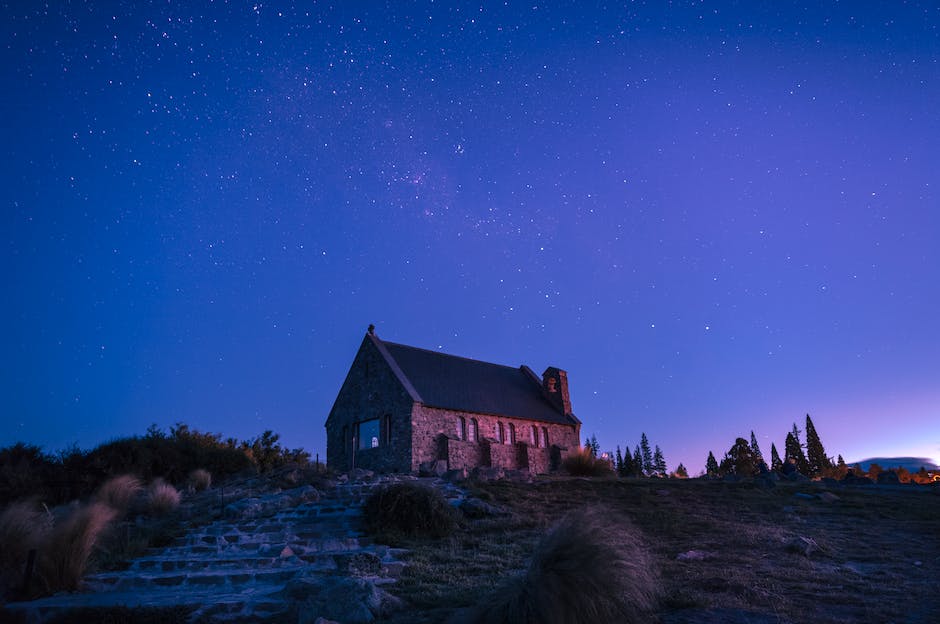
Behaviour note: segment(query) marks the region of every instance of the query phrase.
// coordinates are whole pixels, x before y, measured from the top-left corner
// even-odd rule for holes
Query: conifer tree
[[[635,476],[635,470],[632,456],[628,446],[623,456],[622,466],[618,473],[621,477],[631,477]]]
[[[763,456],[758,444],[754,431],[751,431],[750,444],[751,450],[758,463],[758,466],[761,462],[765,462]]]
[[[806,414],[806,449],[808,472],[809,476],[814,476],[831,467],[831,463],[826,454],[823,446],[809,414]]]
[[[600,448],[599,443],[596,437],[596,434],[592,434],[590,438],[585,441],[585,447],[589,449],[594,457],[600,457]]]
[[[642,471],[648,476],[652,475],[654,471],[653,456],[645,431],[641,436],[640,446],[642,454]]]
[[[635,476],[640,477],[644,476],[643,469],[643,461],[641,452],[639,444],[635,448],[633,456],[633,471]]]
[[[618,445],[616,446],[615,465],[615,469],[618,475],[622,476],[623,470],[623,458],[620,446]]]
[[[718,476],[719,472],[719,467],[716,459],[710,450],[706,463],[706,475],[713,478]]]
[[[688,474],[687,470],[684,465],[680,461],[680,463],[676,469],[674,475],[677,478],[685,479],[688,478]]]
[[[662,452],[659,446],[656,444],[653,459],[653,464],[654,472],[661,477],[666,477],[667,466]]]
[[[737,438],[734,444],[725,455],[719,467],[719,473],[721,476],[731,474],[744,477],[753,476],[759,472],[757,461],[748,442],[743,438]]]
[[[803,474],[806,474],[808,469],[807,465],[807,461],[799,441],[794,432],[787,433],[785,444],[785,461],[793,463],[798,471]],[[794,431],[798,431],[795,426],[794,424]]]
[[[782,461],[776,448],[772,442],[771,451],[771,470],[778,471],[782,468]]]

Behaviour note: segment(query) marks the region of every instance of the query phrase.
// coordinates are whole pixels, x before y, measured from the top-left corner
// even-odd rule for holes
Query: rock
[[[724,476],[722,480],[726,483],[736,483],[740,481],[741,480],[739,476],[735,474],[728,474]]]
[[[469,474],[466,468],[460,468],[462,469],[447,470],[442,476],[442,478],[448,481],[453,482],[463,481],[468,478]]]
[[[783,478],[791,482],[807,482],[811,480],[806,476],[795,470],[794,471],[783,475]]]
[[[696,550],[691,550],[679,554],[676,558],[677,561],[702,561],[710,559],[714,557],[714,554],[709,552]]]
[[[846,485],[871,485],[873,482],[869,477],[865,476],[861,476],[849,471],[843,478],[839,483]]]
[[[340,624],[340,623],[334,620],[329,620],[325,618],[321,617],[319,617],[315,620],[314,624]]]
[[[465,517],[470,518],[479,518],[506,515],[504,511],[486,502],[476,498],[468,498],[461,502],[458,507]]]
[[[840,497],[833,493],[825,491],[817,495],[819,499],[825,502],[835,502],[840,500]]]
[[[475,467],[471,472],[471,477],[476,480],[481,481],[486,481],[499,480],[505,478],[505,472],[502,468],[494,467],[487,467],[481,466],[479,467]]]
[[[777,481],[779,480],[779,476],[774,472],[767,471],[759,474],[754,477],[754,483],[762,488],[769,489],[776,487]]]
[[[886,484],[891,485],[900,484],[900,480],[897,473],[893,470],[889,470],[878,473],[877,478],[877,482],[879,485]]]
[[[818,544],[811,538],[800,536],[796,536],[785,542],[785,549],[789,552],[799,554],[808,557],[819,549]]]
[[[802,492],[798,492],[794,494],[794,497],[806,500],[814,500],[817,498],[814,495]]]
[[[820,482],[827,486],[834,486],[838,485],[839,482],[835,479],[831,477],[823,477]]]
[[[361,468],[355,468],[347,473],[350,481],[366,481],[370,480],[374,478],[374,473],[373,471]]]
[[[440,477],[446,473],[448,469],[446,460],[436,460],[421,463],[419,466],[419,476],[426,477],[436,476]]]

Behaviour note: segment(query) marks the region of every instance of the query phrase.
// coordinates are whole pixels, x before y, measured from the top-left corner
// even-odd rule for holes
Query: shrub
[[[115,517],[117,512],[104,503],[94,502],[77,508],[66,518],[54,526],[48,539],[42,547],[39,559],[41,572],[49,593],[65,590],[73,590],[77,589],[88,564],[89,559],[102,534]]]
[[[652,560],[637,529],[621,520],[615,524],[597,510],[567,515],[540,541],[525,572],[502,588],[466,617],[465,624],[593,624],[600,622],[634,623],[648,620],[647,614],[654,609],[658,590],[658,578],[652,567]]]
[[[596,477],[611,476],[613,473],[610,462],[606,459],[595,457],[590,447],[583,447],[583,448],[568,455],[562,462],[562,466],[571,476],[581,476]]]
[[[212,480],[212,476],[210,472],[204,469],[196,469],[189,474],[188,481],[189,485],[192,490],[197,492],[206,490],[211,487]]]
[[[29,551],[44,541],[50,529],[51,519],[48,513],[37,510],[33,504],[28,502],[19,502],[8,505],[0,515],[0,597],[12,598],[21,585]]]
[[[104,503],[122,515],[126,512],[137,495],[142,489],[142,485],[139,479],[131,475],[123,475],[107,480],[96,492],[94,498],[97,502]]]
[[[456,526],[456,513],[439,491],[430,487],[408,482],[382,486],[368,498],[363,508],[363,516],[366,529],[370,533],[393,537],[399,535],[441,537],[450,534]]]
[[[156,479],[150,486],[148,496],[149,510],[155,515],[164,515],[175,509],[180,504],[180,494],[176,488],[160,479]]]

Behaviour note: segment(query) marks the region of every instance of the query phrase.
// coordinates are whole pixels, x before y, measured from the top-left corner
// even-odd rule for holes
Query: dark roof
[[[410,385],[413,397],[425,405],[459,411],[498,415],[563,424],[571,424],[578,422],[552,405],[543,395],[540,380],[526,367],[514,368],[379,340],[377,336],[373,336],[380,351],[384,349],[392,361],[388,363],[401,371],[406,388]]]

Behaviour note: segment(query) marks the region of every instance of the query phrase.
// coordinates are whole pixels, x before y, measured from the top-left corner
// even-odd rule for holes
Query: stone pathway
[[[409,477],[384,477],[368,482],[340,483],[322,492],[309,485],[264,495],[239,497],[225,507],[224,519],[193,527],[167,548],[151,549],[147,555],[134,560],[125,571],[94,574],[86,578],[86,591],[7,605],[8,609],[25,613],[28,622],[42,622],[53,615],[75,607],[140,606],[161,607],[192,606],[192,621],[296,621],[298,611],[320,615],[348,623],[369,621],[382,610],[394,607],[397,600],[381,589],[395,582],[405,565],[401,558],[405,551],[373,543],[358,530],[362,504],[372,489],[388,480]],[[460,492],[451,485],[439,483],[450,498],[460,498]],[[337,603],[338,597],[359,602],[343,605]],[[237,498],[235,490],[225,498]]]

